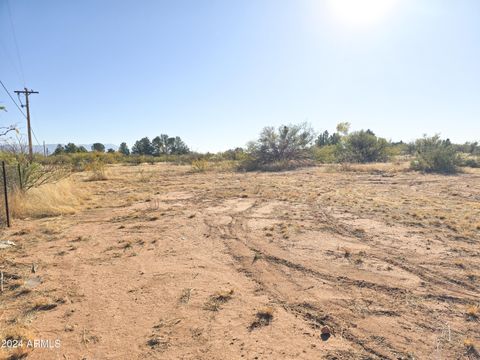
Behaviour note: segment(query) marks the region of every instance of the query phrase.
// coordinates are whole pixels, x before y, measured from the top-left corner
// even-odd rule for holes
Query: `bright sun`
[[[354,26],[366,26],[375,24],[385,19],[397,4],[398,0],[328,0],[327,4],[337,21],[341,22],[345,25]]]

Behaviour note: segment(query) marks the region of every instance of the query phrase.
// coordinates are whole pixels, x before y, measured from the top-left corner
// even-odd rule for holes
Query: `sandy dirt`
[[[61,340],[60,348],[27,350],[29,359],[479,359],[480,327],[478,308],[480,304],[480,172],[455,176],[423,175],[411,172],[333,172],[327,166],[280,173],[193,173],[189,166],[162,165],[116,166],[109,168],[107,181],[86,182],[86,174],[75,174],[78,184],[90,194],[84,207],[74,215],[40,219],[16,220],[13,228],[3,231],[2,238],[15,241],[18,246],[0,251],[0,268],[5,274],[5,291],[1,294],[0,325],[4,335],[16,330],[36,339]],[[5,358],[13,352],[2,349]]]

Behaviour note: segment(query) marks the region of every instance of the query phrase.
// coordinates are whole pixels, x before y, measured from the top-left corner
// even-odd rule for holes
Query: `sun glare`
[[[328,0],[327,4],[336,21],[340,22],[345,25],[352,26],[367,26],[375,24],[385,20],[390,13],[391,13],[398,1],[399,0]]]

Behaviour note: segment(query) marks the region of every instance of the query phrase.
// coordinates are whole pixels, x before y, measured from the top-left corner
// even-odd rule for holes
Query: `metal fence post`
[[[18,163],[17,166],[18,171],[19,181],[20,190],[23,190],[22,176],[20,163]]]
[[[10,218],[8,202],[8,198],[7,181],[5,165],[5,161],[2,161],[3,179],[4,192],[5,202],[6,217],[7,223],[7,227],[10,227]]]

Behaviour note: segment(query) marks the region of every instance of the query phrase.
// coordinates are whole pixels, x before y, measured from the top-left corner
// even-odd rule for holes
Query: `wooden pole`
[[[19,162],[17,165],[17,167],[19,179],[20,190],[23,190],[23,184],[22,177],[21,166]]]
[[[31,128],[30,117],[29,96],[31,94],[38,94],[38,91],[28,90],[25,86],[24,90],[19,91],[15,91],[15,93],[19,94],[23,94],[25,95],[26,103],[25,105],[27,112],[26,116],[27,118],[28,142],[29,150],[29,158],[30,162],[33,161],[33,148],[32,139]]]
[[[10,218],[8,202],[8,198],[7,181],[5,165],[5,161],[2,161],[3,181],[4,191],[5,203],[6,217],[7,223],[7,227],[10,227]]]

